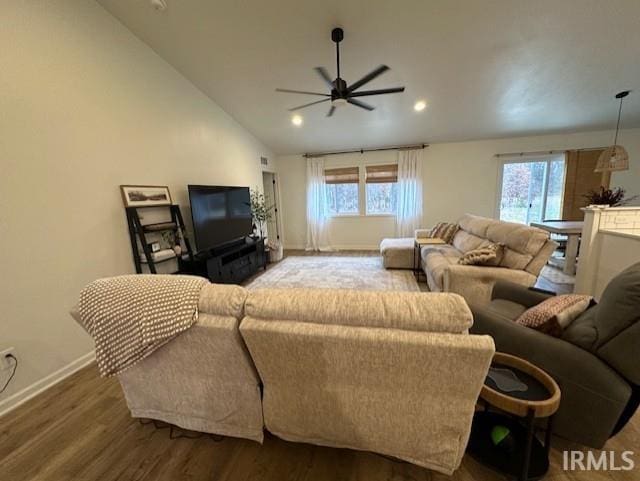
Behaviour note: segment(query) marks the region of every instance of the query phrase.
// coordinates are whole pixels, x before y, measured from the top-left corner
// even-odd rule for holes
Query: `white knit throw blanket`
[[[97,363],[101,376],[110,376],[118,374],[143,359],[182,332],[188,329],[198,320],[198,304],[201,288],[209,282],[201,277],[172,275],[127,275],[96,280],[85,287],[80,294],[79,311],[82,325],[94,339]]]

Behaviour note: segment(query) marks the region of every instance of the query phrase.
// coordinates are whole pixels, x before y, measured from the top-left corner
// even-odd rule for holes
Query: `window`
[[[325,178],[327,202],[327,209],[330,215],[355,215],[359,214],[359,171],[358,167],[325,169]]]
[[[366,166],[366,214],[395,214],[396,209],[397,191],[397,164],[391,164],[389,165],[372,165]]]
[[[539,222],[543,220],[556,220],[562,218],[562,202],[564,187],[564,180],[565,162],[563,157],[556,157],[540,160],[505,162],[502,167],[502,178],[499,211],[499,219],[527,224],[531,222]]]

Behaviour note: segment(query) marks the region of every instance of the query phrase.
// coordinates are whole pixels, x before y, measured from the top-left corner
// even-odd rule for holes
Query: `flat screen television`
[[[250,192],[248,187],[188,185],[196,247],[198,252],[205,251],[243,238],[252,233],[252,218],[250,204]]]

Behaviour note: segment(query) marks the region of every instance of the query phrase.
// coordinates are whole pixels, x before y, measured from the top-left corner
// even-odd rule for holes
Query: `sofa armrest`
[[[431,231],[433,229],[427,228],[424,228],[420,229],[416,229],[414,232],[414,237],[417,238],[423,238],[430,237]]]
[[[631,394],[631,388],[625,380],[597,357],[585,350],[566,341],[518,324],[508,319],[499,317],[485,309],[473,306],[474,322],[470,332],[474,334],[490,335],[494,340],[497,351],[518,356],[536,365],[551,375],[559,384],[561,391],[561,405],[556,417],[556,433],[585,445],[600,448],[609,437]]]
[[[491,299],[502,299],[511,301],[521,305],[527,308],[530,308],[553,296],[552,294],[536,290],[530,287],[526,287],[522,285],[507,281],[500,280],[495,283],[492,293]]]
[[[500,280],[504,280],[528,287],[533,285],[537,277],[523,270],[518,270],[501,267],[497,267],[466,265],[450,265],[444,270],[443,285],[444,292],[452,292],[462,295],[468,303],[480,306],[488,304],[492,297],[492,293],[495,283]]]

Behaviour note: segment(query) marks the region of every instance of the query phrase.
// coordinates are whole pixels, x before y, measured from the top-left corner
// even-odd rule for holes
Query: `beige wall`
[[[495,157],[496,153],[600,147],[608,145],[613,140],[613,133],[608,131],[513,138],[465,142],[433,144],[423,151],[424,201],[424,226],[430,226],[439,221],[455,220],[467,212],[485,216],[494,216],[497,202],[499,160]],[[287,248],[304,248],[306,237],[305,160],[299,155],[278,157],[278,162],[282,193],[282,210],[284,222],[284,241]],[[330,224],[331,245],[340,248],[376,248],[382,238],[395,235],[393,218],[359,216],[350,218],[333,218]],[[628,149],[631,160],[631,170],[613,173],[611,186],[622,186],[631,194],[640,194],[640,129],[628,129],[620,133],[619,142]],[[348,165],[396,161],[397,152],[389,151],[343,156],[328,156],[326,162]]]
[[[0,4],[0,185],[0,239],[2,250],[0,289],[2,313],[0,317],[0,350],[13,345],[20,362],[16,377],[4,394],[0,395],[0,411],[80,363],[92,349],[92,342],[67,314],[84,284],[98,277],[134,271],[119,184],[169,184],[175,201],[180,203],[188,218],[186,187],[188,183],[262,186],[260,156],[274,157],[272,153],[92,0],[43,1],[5,1]]]

